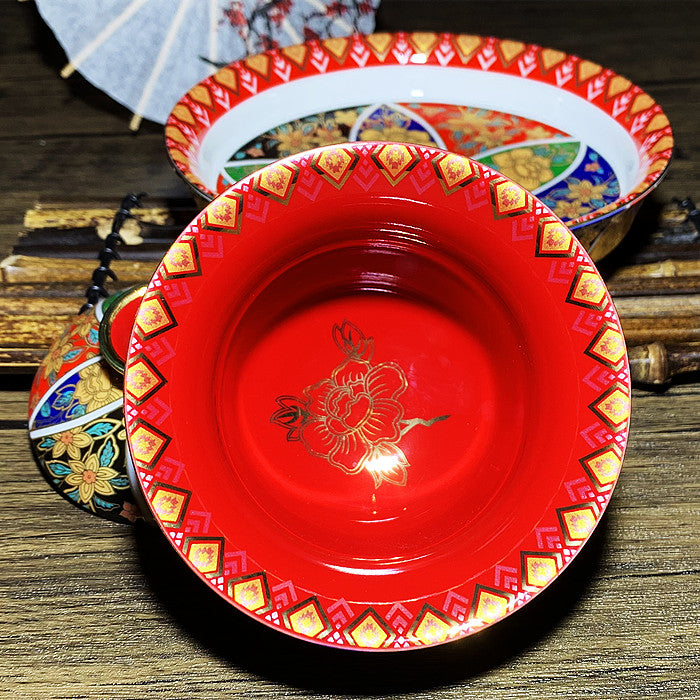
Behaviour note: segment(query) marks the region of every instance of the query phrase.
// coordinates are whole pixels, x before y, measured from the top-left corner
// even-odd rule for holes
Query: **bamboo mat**
[[[52,342],[81,306],[105,236],[109,233],[117,202],[57,202],[38,204],[27,211],[11,255],[0,262],[0,374],[33,373]],[[700,236],[684,208],[674,202],[663,207],[645,234],[637,235],[637,222],[622,247],[599,265],[618,309],[633,364],[637,366],[636,377],[659,383],[668,380],[672,374],[700,369]],[[127,222],[121,233],[126,243],[120,249],[122,259],[111,264],[119,280],[108,285],[111,292],[147,281],[172,241],[197,212],[191,200],[163,202],[144,202],[144,208],[134,210],[135,219]]]

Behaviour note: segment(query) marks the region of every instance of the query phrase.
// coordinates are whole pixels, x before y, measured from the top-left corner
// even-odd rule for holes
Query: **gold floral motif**
[[[51,482],[72,501],[92,512],[117,514],[130,520],[132,514],[117,511],[127,507],[119,495],[114,499],[109,499],[119,491],[126,491],[130,488],[128,478],[123,468],[123,446],[125,438],[122,421],[114,418],[101,417],[91,423],[45,436],[34,443],[40,457],[40,462]]]
[[[67,333],[65,333],[55,341],[50,348],[43,363],[43,374],[44,378],[49,378],[52,374],[55,375],[64,363],[64,357],[73,347],[72,343],[67,338]]]
[[[569,184],[569,192],[566,196],[573,201],[577,205],[590,203],[593,200],[602,200],[605,191],[608,185],[604,184],[594,185],[591,181],[583,179],[578,182],[573,182]]]
[[[313,134],[301,129],[292,129],[294,130],[284,131],[280,130],[275,136],[279,143],[279,155],[290,155],[314,148],[316,144]]]
[[[346,140],[343,136],[340,130],[329,125],[320,126],[315,130],[313,142],[314,146],[318,147],[337,144]]]
[[[558,217],[563,220],[572,220],[576,218],[580,215],[582,208],[578,201],[570,201],[558,199],[553,210]]]
[[[98,337],[95,331],[96,331],[97,327],[94,315],[90,314],[81,314],[76,317],[73,328],[73,335],[80,337],[93,346],[98,346]]]
[[[493,125],[493,118],[489,113],[485,113],[462,107],[458,107],[458,115],[446,119],[446,124],[452,131],[479,132],[484,132],[489,127]]]
[[[334,111],[333,115],[335,120],[337,124],[349,127],[352,127],[357,119],[357,111],[353,109],[347,110],[338,110]]]
[[[518,148],[493,155],[493,160],[499,172],[531,191],[536,189],[553,178],[550,160],[542,156],[536,155],[532,148]]]
[[[80,379],[76,385],[74,396],[80,403],[86,405],[86,413],[91,412],[121,398],[123,393],[113,386],[108,373],[99,363],[94,363],[78,372]]]
[[[548,139],[552,137],[553,132],[549,129],[547,129],[543,126],[538,124],[538,125],[526,130],[526,140],[539,140]]]
[[[55,442],[51,450],[51,455],[54,459],[58,458],[67,453],[69,458],[76,460],[80,458],[80,450],[91,445],[93,441],[92,437],[84,431],[82,427],[78,427],[61,432],[54,436]]]
[[[110,467],[100,465],[97,454],[89,454],[85,461],[75,460],[69,460],[68,465],[71,471],[64,480],[67,485],[78,489],[79,501],[88,505],[96,494],[105,496],[115,494],[115,489],[109,481],[120,476],[118,472]]]
[[[412,143],[422,145],[429,145],[436,146],[435,142],[431,138],[428,132],[421,130],[414,130],[395,124],[388,124],[382,128],[369,128],[362,131],[360,135],[361,140],[366,141],[394,142],[401,143]]]
[[[277,397],[278,410],[271,416],[271,421],[288,430],[287,440],[299,440],[311,455],[319,457],[348,474],[357,474],[363,471],[370,472],[376,488],[384,481],[398,485],[405,485],[407,478],[408,459],[398,444],[403,435],[418,425],[429,426],[450,416],[441,416],[428,420],[418,418],[404,420],[404,409],[398,398],[407,390],[408,383],[402,367],[393,362],[371,364],[375,340],[367,337],[351,323],[346,321],[333,327],[333,340],[347,358],[333,370],[331,377],[304,388],[303,398],[292,396]]]

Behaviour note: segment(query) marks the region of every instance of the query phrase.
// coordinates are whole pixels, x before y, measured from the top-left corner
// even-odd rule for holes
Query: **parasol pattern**
[[[143,117],[164,124],[173,106],[187,90],[223,65],[261,51],[284,47],[312,39],[346,36],[356,32],[369,33],[374,29],[374,13],[380,0],[177,0],[130,0],[38,0],[37,5],[41,15],[54,32],[70,60],[60,73],[64,79],[77,70],[89,81],[134,112],[130,127],[137,130]]]

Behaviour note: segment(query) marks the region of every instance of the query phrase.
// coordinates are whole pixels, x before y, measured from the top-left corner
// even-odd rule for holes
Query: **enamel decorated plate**
[[[511,614],[553,581],[579,551],[600,519],[619,474],[628,432],[630,389],[625,344],[613,304],[590,258],[560,220],[523,188],[481,164],[428,146],[370,143],[328,147],[281,160],[240,181],[210,205],[186,228],[159,265],[137,314],[125,374],[125,409],[128,437],[138,479],[154,515],[173,546],[203,581],[237,608],[289,635],[331,646],[391,650],[438,644],[469,635]]]
[[[167,149],[177,170],[200,197],[209,199],[268,162],[311,148],[347,141],[388,141],[432,145],[476,159],[522,185],[550,207],[576,234],[596,261],[615,246],[630,225],[638,202],[657,185],[669,162],[674,141],[668,119],[654,99],[625,78],[597,64],[556,50],[492,37],[426,33],[397,33],[332,39],[266,52],[226,66],[186,93],[172,111],[165,129]]]

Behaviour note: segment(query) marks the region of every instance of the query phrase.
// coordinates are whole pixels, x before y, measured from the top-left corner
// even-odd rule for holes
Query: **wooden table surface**
[[[0,376],[0,523],[0,696],[11,698],[66,698],[353,697],[508,698],[533,697],[700,698],[700,640],[697,617],[700,600],[700,384],[693,374],[661,391],[634,391],[632,429],[623,473],[605,517],[577,559],[553,585],[512,617],[471,638],[439,648],[400,654],[345,653],[298,642],[265,628],[229,608],[194,577],[155,528],[110,523],[83,513],[55,495],[39,474],[28,445],[26,422],[28,376]],[[128,113],[77,76],[63,82],[57,74],[66,59],[32,3],[0,0],[0,138],[1,144],[0,259],[9,253],[22,227],[23,213],[40,201],[95,198],[117,204],[126,192],[143,190],[158,198],[187,198],[187,190],[170,169],[163,149],[162,126],[145,123],[136,135],[127,132]],[[640,85],[661,102],[675,130],[677,149],[669,174],[645,206],[645,214],[629,235],[642,235],[659,208],[674,197],[700,198],[700,56],[697,39],[700,11],[698,1],[550,2],[384,0],[377,19],[380,29],[443,30],[495,35],[552,46],[610,67]]]

